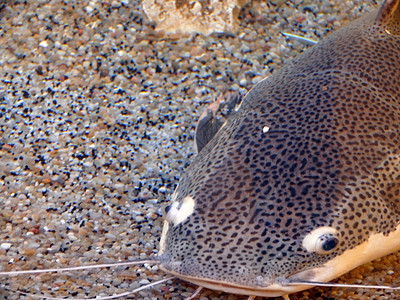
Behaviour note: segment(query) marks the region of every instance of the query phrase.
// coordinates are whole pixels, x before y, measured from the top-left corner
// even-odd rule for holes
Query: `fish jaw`
[[[181,269],[183,263],[175,260],[171,260],[166,249],[167,241],[167,235],[171,225],[168,220],[164,220],[164,224],[160,244],[159,259],[160,257],[160,269],[169,274],[173,275],[182,280],[213,290],[234,294],[267,297],[277,297],[286,295],[310,288],[309,286],[291,286],[279,284],[280,278],[275,282],[265,278],[262,276],[258,276],[254,278],[254,286],[248,286],[224,281],[220,281],[217,279],[211,279],[183,274],[175,270]]]
[[[305,290],[310,288],[310,286],[302,285],[284,285],[285,280],[278,279],[276,282],[263,281],[262,275],[254,279],[254,286],[248,286],[236,284],[233,283],[215,280],[211,280],[204,278],[199,278],[191,276],[183,275],[174,271],[169,268],[171,264],[179,264],[179,262],[169,262],[164,264],[161,264],[160,269],[167,273],[175,276],[180,279],[194,284],[203,287],[213,290],[233,294],[250,296],[271,297],[279,297]]]
[[[286,278],[264,279],[262,275],[258,276],[254,278],[254,285],[250,286],[242,285],[221,281],[184,275],[171,270],[177,268],[169,266],[181,264],[178,262],[169,262],[167,256],[161,255],[161,264],[160,268],[165,272],[173,275],[181,279],[203,287],[227,293],[266,297],[279,297],[294,293],[313,287],[308,285],[295,284],[295,282],[303,281],[312,282],[328,282],[340,276],[361,265],[386,255],[400,249],[400,223],[396,230],[387,235],[381,233],[373,235],[365,242],[333,258],[321,266],[304,270]]]

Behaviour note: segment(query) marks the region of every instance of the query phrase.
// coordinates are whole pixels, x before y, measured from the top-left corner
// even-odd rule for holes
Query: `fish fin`
[[[243,96],[239,93],[232,93],[224,97],[227,98],[226,105],[227,113],[228,117],[233,111],[237,111],[239,106],[240,106]]]
[[[242,99],[239,93],[235,94],[228,94],[223,95],[221,94],[215,102],[211,103],[201,115],[197,124],[195,132],[195,144],[198,153],[202,150],[205,145],[212,139],[222,126],[225,122],[227,118],[236,108],[240,103]],[[216,116],[221,112],[221,117]],[[223,109],[225,110],[224,112],[220,111]]]
[[[223,123],[220,119],[217,119],[213,110],[208,107],[202,114],[200,118],[196,127],[195,134],[195,143],[198,154],[202,150],[205,145],[213,138],[218,130],[219,130]]]
[[[400,0],[386,0],[381,7],[375,20],[375,24],[379,25],[384,27],[387,32],[394,35],[400,35]]]

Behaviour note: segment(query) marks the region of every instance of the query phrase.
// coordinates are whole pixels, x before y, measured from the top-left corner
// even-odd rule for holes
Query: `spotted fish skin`
[[[330,35],[268,78],[260,82],[245,96],[238,111],[234,113],[201,151],[183,176],[173,196],[173,205],[180,218],[168,212],[160,249],[161,264],[164,270],[187,280],[191,278],[229,285],[246,287],[253,290],[266,287],[286,278],[296,278],[297,274],[308,274],[301,279],[315,279],[313,270],[340,256],[347,251],[367,242],[372,235],[379,234],[387,236],[395,230],[400,220],[400,3],[393,1],[385,1],[379,12],[373,12]],[[327,254],[311,252],[304,247],[303,240],[310,232],[323,226],[336,229],[339,242],[334,251]],[[331,274],[333,279],[341,274]]]

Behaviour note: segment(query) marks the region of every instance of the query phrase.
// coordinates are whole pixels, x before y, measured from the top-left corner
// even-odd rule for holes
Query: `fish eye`
[[[339,242],[339,239],[335,236],[332,234],[322,234],[318,239],[316,245],[316,252],[320,254],[327,254],[331,252],[335,249]]]
[[[315,229],[305,236],[302,244],[305,249],[309,252],[314,252],[320,254],[328,254],[333,252],[338,246],[340,241],[338,237],[337,230],[331,227],[321,227],[316,229]]]

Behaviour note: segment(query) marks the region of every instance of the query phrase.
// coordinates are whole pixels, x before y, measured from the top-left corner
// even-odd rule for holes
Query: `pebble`
[[[140,1],[75,1],[73,7],[60,0],[42,1],[14,1],[1,12],[0,61],[0,177],[1,221],[4,229],[0,234],[0,267],[14,270],[73,266],[148,257],[157,253],[162,224],[161,215],[180,177],[194,156],[193,137],[197,119],[205,107],[222,93],[237,92],[244,94],[258,81],[272,73],[305,48],[282,37],[281,30],[319,40],[328,32],[372,8],[372,1],[329,1],[316,5],[313,0],[293,1],[253,1],[252,6],[241,11],[240,30],[232,35],[189,35],[156,33],[141,11]],[[68,273],[68,278],[61,274],[2,278],[2,298],[20,299],[20,295],[10,291],[22,290],[35,294],[41,293],[61,297],[94,297],[125,292],[135,285],[152,282],[165,276],[156,266],[150,270],[135,266],[124,271],[134,278],[119,276],[121,270],[102,270]],[[140,299],[181,299],[181,295],[191,295],[197,287],[176,280],[141,292]],[[399,277],[399,256],[393,255],[382,261],[380,267],[393,266],[394,275],[372,266],[350,274],[365,283],[389,276],[395,280]],[[318,288],[294,295],[290,299],[349,299],[350,290]],[[353,290],[351,295],[364,298],[395,297],[382,291]],[[200,299],[221,299],[221,294],[206,290],[201,293]],[[349,273],[341,278],[341,282],[352,281]],[[228,299],[242,299],[242,297],[224,295]]]
[[[0,243],[0,248],[4,250],[9,250],[11,248],[12,244],[10,243],[2,243],[1,245]]]
[[[41,42],[40,41],[39,46],[40,46],[44,48],[47,48],[49,45],[47,41],[45,40]]]

